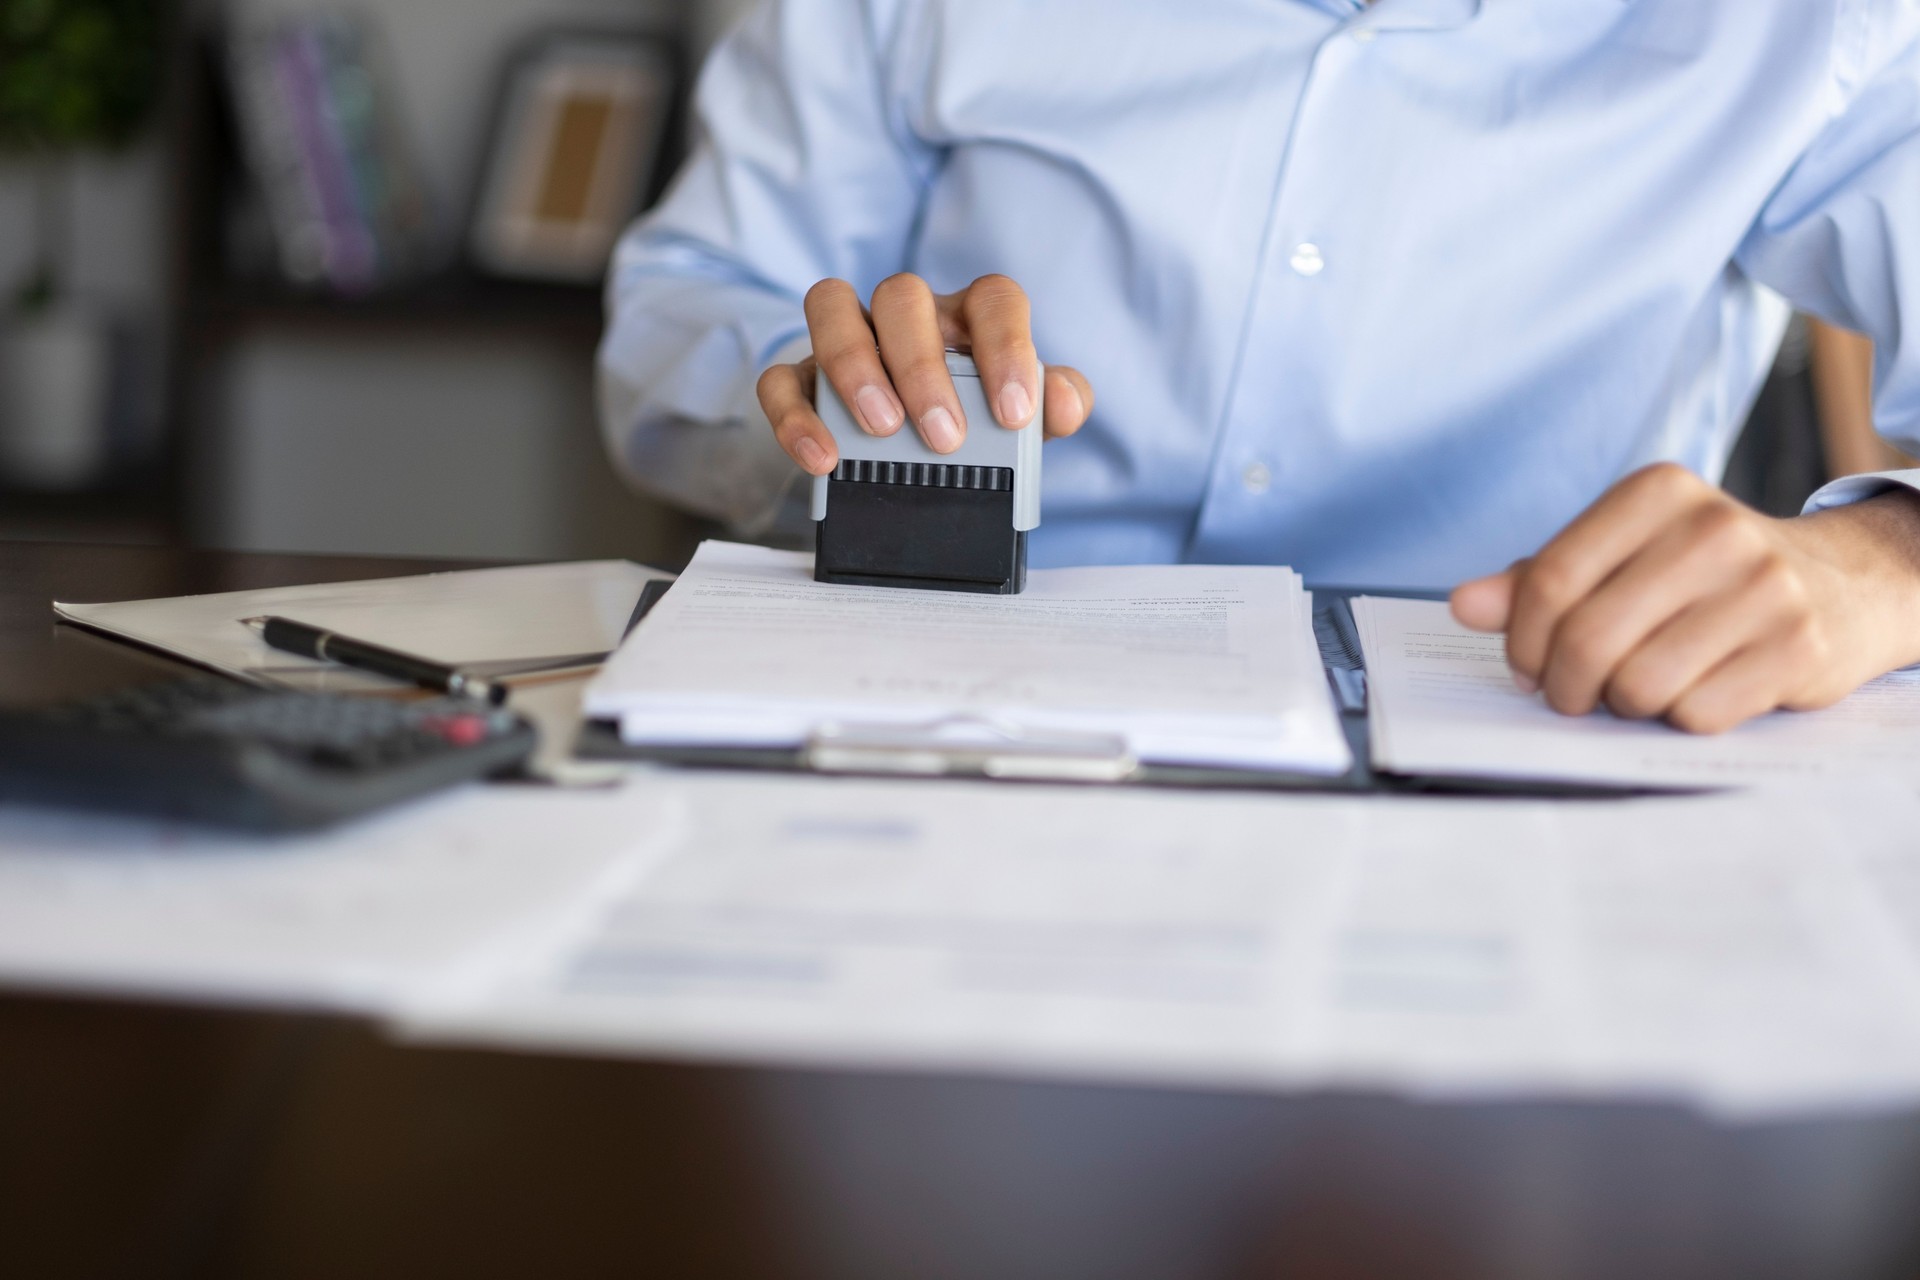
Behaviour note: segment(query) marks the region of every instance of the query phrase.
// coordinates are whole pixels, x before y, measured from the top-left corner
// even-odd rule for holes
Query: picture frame
[[[534,38],[517,52],[506,69],[467,239],[468,257],[484,273],[527,280],[585,285],[601,280],[618,238],[662,185],[676,109],[680,64],[673,46],[662,37],[641,33],[550,32]]]

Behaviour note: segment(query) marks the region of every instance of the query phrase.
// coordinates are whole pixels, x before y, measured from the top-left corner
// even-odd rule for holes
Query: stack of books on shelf
[[[412,153],[397,128],[391,98],[376,69],[373,42],[361,24],[346,17],[297,17],[235,29],[227,38],[225,51],[235,115],[245,162],[264,206],[278,272],[290,283],[351,295],[364,294],[439,266],[445,243]]]

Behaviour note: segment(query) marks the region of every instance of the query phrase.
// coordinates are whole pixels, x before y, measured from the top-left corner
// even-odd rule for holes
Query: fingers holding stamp
[[[816,360],[820,370],[852,411],[858,425],[870,434],[883,437],[895,433],[905,421],[905,412],[881,359],[872,323],[852,286],[843,280],[832,279],[819,282],[806,295],[804,306]]]

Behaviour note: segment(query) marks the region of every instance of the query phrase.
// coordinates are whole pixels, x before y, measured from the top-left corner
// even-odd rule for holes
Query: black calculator
[[[36,710],[0,712],[0,800],[172,818],[264,831],[318,827],[464,781],[514,772],[523,766],[538,742],[534,728],[512,712],[462,699],[408,700],[270,689],[213,677],[188,677]]]

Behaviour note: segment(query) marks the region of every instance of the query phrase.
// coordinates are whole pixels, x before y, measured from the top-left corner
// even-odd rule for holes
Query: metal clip
[[[1136,774],[1140,764],[1124,739],[1115,735],[1038,731],[977,715],[955,715],[922,724],[822,724],[810,737],[804,749],[806,766],[820,772],[944,776],[980,776],[988,778],[1087,782],[1119,782]]]

